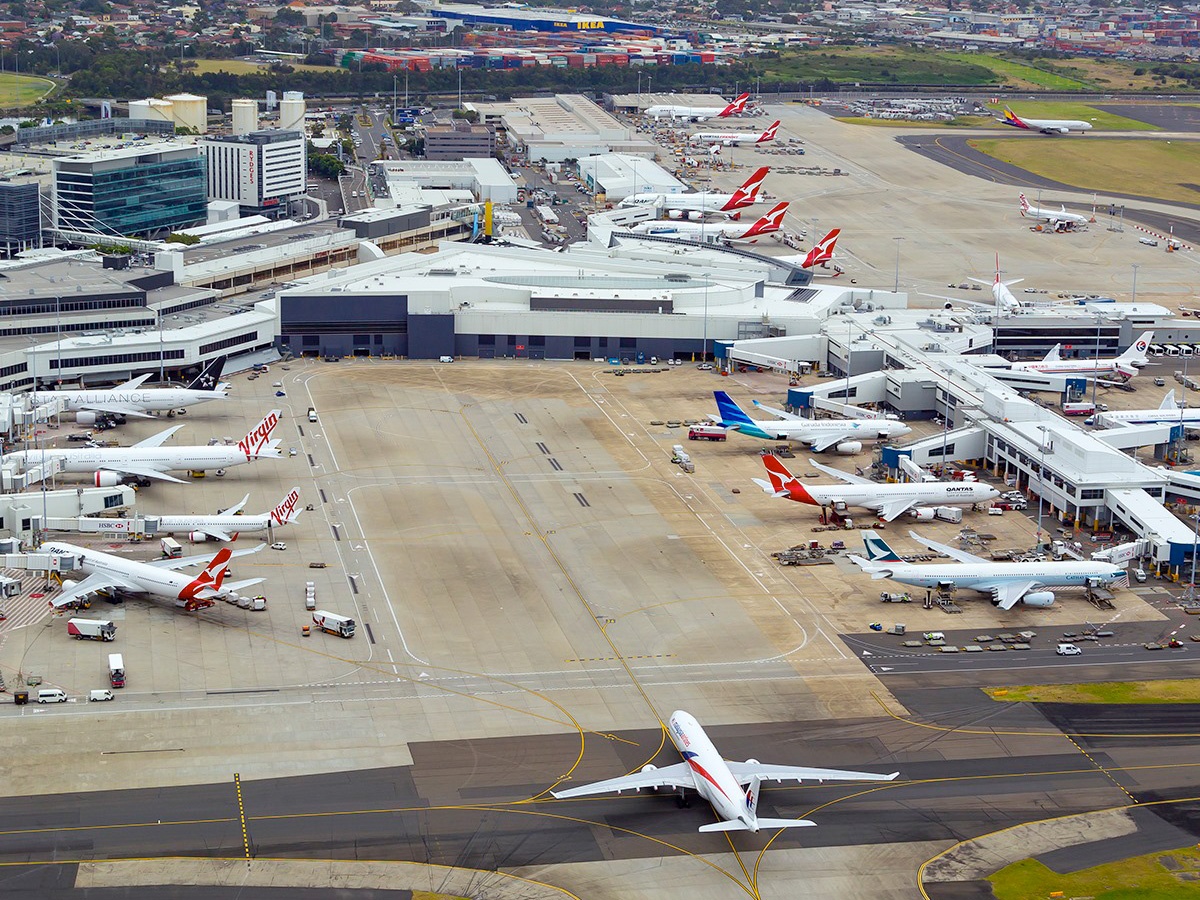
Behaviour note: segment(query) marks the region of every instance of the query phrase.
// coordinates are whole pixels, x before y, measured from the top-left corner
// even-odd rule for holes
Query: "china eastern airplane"
[[[1032,372],[1042,374],[1053,374],[1095,376],[1118,374],[1130,378],[1137,374],[1138,369],[1149,363],[1147,352],[1155,332],[1147,332],[1140,335],[1128,349],[1118,357],[1105,359],[1063,360],[1060,354],[1060,345],[1055,345],[1042,361],[1013,363],[1009,368],[1013,371]]]
[[[744,208],[759,203],[758,197],[770,168],[765,166],[757,169],[731,194],[706,191],[680,194],[646,193],[632,195],[621,200],[618,205],[623,208],[649,206],[666,210],[677,210],[702,213],[735,213]]]
[[[93,473],[96,487],[110,487],[121,483],[123,477],[142,477],[184,483],[182,479],[166,474],[171,471],[201,471],[223,469],[245,464],[261,458],[280,458],[279,440],[270,438],[279,421],[281,410],[272,410],[244,437],[235,445],[189,446],[162,446],[182,425],[173,426],[128,448],[89,447],[77,449],[38,449],[13,452],[0,457],[0,462],[16,462],[23,471],[51,460],[59,461],[62,467],[57,471],[69,473]]]
[[[1023,118],[1019,117],[1006,107],[1002,122],[1006,125],[1023,129],[1038,131],[1047,134],[1066,134],[1072,131],[1086,132],[1091,130],[1093,126],[1090,122],[1079,120],[1054,120]]]
[[[167,515],[157,516],[159,532],[169,534],[186,533],[189,541],[193,543],[202,543],[210,539],[227,542],[236,540],[240,534],[258,533],[295,522],[302,511],[298,506],[299,494],[295,486],[280,503],[269,512],[258,515],[244,515],[239,512],[249,500],[248,494],[236,505],[215,515]]]
[[[974,504],[1000,497],[1000,492],[991,486],[978,482],[879,483],[810,461],[811,465],[820,472],[843,481],[841,485],[805,485],[796,478],[775,455],[770,454],[762,456],[769,480],[752,479],[764,492],[772,496],[821,507],[829,507],[842,513],[848,506],[869,509],[885,521],[892,521],[907,511],[947,504],[958,505]]]
[[[1062,204],[1059,211],[1034,206],[1030,204],[1025,194],[1019,193],[1020,216],[1043,220],[1047,222],[1056,228],[1073,228],[1080,225],[1089,224],[1092,220],[1085,215],[1068,212]]]
[[[1031,607],[1050,607],[1056,597],[1047,587],[1084,587],[1090,584],[1110,585],[1127,579],[1127,573],[1119,567],[1106,563],[1091,561],[996,562],[932,541],[909,531],[910,537],[930,549],[950,557],[954,562],[923,565],[907,564],[876,532],[863,530],[861,534],[868,558],[851,555],[850,560],[875,579],[891,579],[904,584],[928,588],[951,585],[989,594],[1000,609],[1009,610],[1020,601]]]
[[[80,582],[63,581],[63,593],[49,602],[57,608],[79,604],[95,593],[123,593],[144,594],[170,601],[190,611],[213,606],[216,599],[236,598],[238,591],[264,581],[262,577],[224,584],[230,559],[258,552],[264,548],[262,544],[252,549],[233,551],[224,546],[210,559],[207,555],[182,558],[169,558],[143,562],[66,543],[49,542],[42,545],[41,550],[58,556],[73,555],[80,571],[87,576]],[[206,564],[200,575],[194,578],[171,571],[199,564]]]
[[[758,816],[758,803],[762,782],[774,780],[778,783],[785,781],[857,781],[882,782],[895,780],[899,772],[884,775],[866,772],[764,764],[752,758],[744,762],[725,761],[695,718],[685,711],[675,711],[668,720],[668,734],[684,762],[664,767],[646,765],[637,773],[551,793],[557,800],[630,790],[669,788],[679,791],[694,790],[711,805],[721,821],[699,827],[698,832],[759,831],[763,829],[815,826],[811,820],[766,818]]]
[[[911,428],[897,420],[880,418],[852,419],[787,419],[780,421],[757,421],[752,419],[723,391],[713,391],[720,414],[708,416],[715,423],[748,436],[766,440],[790,440],[809,444],[816,453],[835,446],[838,453],[851,454],[861,451],[863,440],[887,440],[910,433]]]
[[[1200,407],[1180,407],[1175,398],[1175,393],[1172,389],[1166,393],[1159,409],[1125,410],[1118,410],[1100,413],[1093,418],[1086,419],[1084,424],[1095,424],[1105,427],[1146,424],[1172,424],[1195,425],[1200,423]]]
[[[761,144],[775,140],[777,131],[781,124],[781,120],[777,120],[760,133],[712,132],[697,132],[690,135],[688,139],[690,143],[697,143],[714,144],[729,147],[736,147],[742,144]]]
[[[781,230],[783,219],[790,204],[786,201],[778,204],[750,225],[736,222],[728,223],[711,223],[663,220],[639,223],[628,230],[632,233],[676,238],[703,243],[755,243],[764,235]]]
[[[103,413],[133,417],[150,418],[149,412],[174,410],[213,400],[227,400],[226,385],[219,380],[227,357],[221,356],[209,362],[194,380],[182,388],[143,388],[142,384],[151,376],[146,374],[109,389],[81,390],[34,391],[29,395],[36,405],[65,399],[67,411],[75,412],[75,421],[83,425],[93,425]]]
[[[698,122],[713,118],[724,118],[743,112],[749,97],[749,92],[745,92],[726,105],[717,107],[694,107],[675,105],[658,105],[647,108],[645,114],[657,120],[663,117]]]

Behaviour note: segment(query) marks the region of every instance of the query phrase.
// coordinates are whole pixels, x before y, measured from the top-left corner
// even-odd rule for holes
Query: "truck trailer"
[[[318,610],[313,613],[313,622],[319,630],[345,638],[352,638],[356,630],[356,624],[353,619],[326,611]]]
[[[115,626],[111,621],[76,618],[70,618],[67,624],[67,634],[79,640],[113,641],[115,637]]]
[[[114,688],[123,688],[125,685],[125,670],[122,654],[117,653],[108,655],[110,687]]]

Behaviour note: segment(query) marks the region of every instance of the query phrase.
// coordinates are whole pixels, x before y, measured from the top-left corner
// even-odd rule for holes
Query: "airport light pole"
[[[1132,288],[1131,303],[1136,304],[1137,274],[1140,264],[1132,264]]]
[[[1100,354],[1101,328],[1102,316],[1100,311],[1095,312],[1097,324],[1096,331],[1095,354],[1094,358],[1096,362],[1092,380],[1092,397],[1093,415],[1095,412],[1096,398],[1098,381],[1100,372],[1100,366],[1099,362]]]
[[[1194,593],[1196,577],[1196,567],[1197,545],[1200,544],[1200,514],[1194,514],[1190,516],[1194,524],[1194,534],[1193,551],[1191,565],[1191,574],[1188,589],[1189,593]]]
[[[898,293],[899,289],[899,275],[900,253],[901,242],[905,239],[902,237],[894,237],[893,240],[896,241],[895,268],[894,293]]]

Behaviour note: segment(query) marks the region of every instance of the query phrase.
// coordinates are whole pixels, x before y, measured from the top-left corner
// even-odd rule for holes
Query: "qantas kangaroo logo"
[[[766,129],[758,139],[756,143],[761,143],[771,141],[775,139],[777,130],[780,126],[781,122],[778,120]]]
[[[763,185],[765,178],[769,171],[769,167],[762,167],[757,170],[739,187],[734,191],[729,200],[722,209],[724,211],[737,209],[754,204],[757,200],[757,196]]]
[[[791,474],[778,458],[773,455],[764,455],[763,460],[770,482],[777,492],[786,492],[791,498],[800,502],[819,505],[800,482]]]
[[[238,446],[246,456],[247,460],[255,459],[270,441],[272,432],[278,424],[280,411],[274,410],[266,415],[254,429],[238,442]]]
[[[183,588],[178,595],[179,599],[185,601],[185,608],[189,610],[214,605],[210,599],[201,599],[196,595],[207,589],[219,590],[226,573],[227,564],[232,556],[232,551],[227,547],[223,547],[216,554],[199,576]]]
[[[739,113],[744,111],[747,102],[750,94],[746,91],[729,104],[717,115],[720,117],[726,117],[735,113]]]
[[[283,525],[291,521],[295,514],[299,498],[298,488],[293,488],[284,500],[270,512],[270,518],[273,523],[277,525]]]
[[[833,259],[834,247],[840,233],[840,229],[834,229],[812,247],[801,265],[801,268],[809,268],[818,264],[824,264]]]
[[[778,205],[762,217],[743,234],[744,238],[780,230],[784,216],[788,207],[788,201]]]

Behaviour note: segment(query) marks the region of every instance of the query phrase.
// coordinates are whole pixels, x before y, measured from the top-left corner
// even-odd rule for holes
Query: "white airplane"
[[[249,499],[248,493],[238,504],[215,515],[168,515],[158,516],[158,531],[166,534],[186,533],[191,543],[202,543],[210,539],[227,542],[236,540],[239,535],[266,531],[270,528],[280,527],[294,522],[303,510],[298,507],[299,493],[295,486],[279,504],[269,512],[258,515],[241,515],[240,511]]]
[[[230,468],[262,458],[280,458],[279,441],[270,437],[279,422],[281,410],[272,410],[244,437],[235,445],[189,446],[163,447],[164,442],[183,426],[173,426],[128,448],[87,447],[78,449],[37,449],[13,452],[0,457],[0,462],[15,462],[24,471],[52,460],[60,460],[62,468],[57,471],[69,473],[93,473],[96,487],[110,487],[121,483],[124,477],[142,477],[184,483],[183,480],[165,473],[172,471],[201,471]]]
[[[631,233],[676,238],[703,243],[755,243],[764,235],[781,230],[783,219],[790,204],[786,201],[778,204],[757,220],[748,226],[742,223],[711,223],[663,220],[640,223],[628,229]]]
[[[209,362],[195,379],[182,388],[144,388],[140,386],[151,376],[146,374],[109,389],[81,390],[34,391],[29,395],[35,405],[66,399],[66,410],[76,413],[75,419],[79,424],[93,425],[103,413],[151,419],[149,412],[174,410],[213,400],[227,400],[226,384],[219,381],[227,357],[221,356]]]
[[[929,588],[952,585],[988,594],[1001,609],[1008,610],[1021,601],[1032,607],[1050,607],[1056,597],[1047,587],[1083,587],[1090,584],[1110,585],[1127,579],[1127,573],[1122,568],[1106,563],[1089,561],[995,562],[924,538],[910,531],[912,539],[935,551],[949,556],[955,562],[924,565],[907,564],[876,532],[863,530],[861,534],[868,558],[853,555],[849,558],[875,580],[887,578],[906,584]]]
[[[1028,130],[1035,130],[1047,134],[1066,134],[1072,131],[1086,132],[1091,130],[1093,126],[1090,122],[1079,120],[1050,120],[1026,118],[1022,119],[1006,107],[1002,122],[1007,125]]]
[[[764,818],[758,816],[758,802],[762,781],[858,781],[881,782],[895,780],[899,772],[884,775],[866,772],[764,764],[752,758],[744,762],[727,762],[716,749],[696,719],[685,711],[675,711],[668,720],[668,734],[684,762],[660,768],[647,764],[638,773],[552,793],[556,800],[629,790],[671,788],[679,791],[694,790],[711,804],[721,821],[699,827],[699,832],[758,831],[762,829],[814,826],[814,822],[807,820]]]
[[[969,482],[879,483],[810,461],[811,465],[820,472],[843,481],[843,485],[803,485],[774,454],[762,456],[769,480],[752,479],[768,495],[821,507],[829,507],[840,512],[851,506],[873,510],[878,517],[890,522],[907,511],[947,504],[958,505],[974,504],[1000,497],[1000,491],[983,483]]]
[[[62,594],[49,602],[55,608],[77,605],[94,593],[127,593],[144,594],[171,601],[189,611],[213,606],[216,599],[236,598],[238,591],[262,582],[262,577],[224,584],[229,559],[258,552],[263,549],[263,544],[251,549],[234,551],[222,546],[211,559],[207,555],[182,558],[171,558],[142,562],[66,543],[50,542],[42,545],[40,550],[59,556],[74,555],[80,571],[87,576],[80,582],[64,581]],[[205,569],[195,578],[174,573],[172,570],[205,563]]]
[[[758,196],[770,168],[765,166],[757,169],[732,193],[702,192],[679,194],[647,193],[635,194],[621,200],[618,206],[623,208],[649,206],[669,211],[674,210],[704,213],[734,213],[746,207],[759,203]]]
[[[835,246],[841,229],[835,228],[813,246],[800,264],[801,269],[811,269],[817,266],[828,269],[828,263],[833,260]],[[835,266],[840,274],[841,269]]]
[[[1099,376],[1117,374],[1130,378],[1137,374],[1138,369],[1148,363],[1147,351],[1152,340],[1154,332],[1145,332],[1123,353],[1116,358],[1100,359],[1065,360],[1060,355],[1060,345],[1056,344],[1041,362],[1014,362],[1009,368],[1013,371],[1046,374],[1054,374],[1090,376]]]
[[[1030,204],[1025,194],[1019,193],[1020,212],[1022,216],[1046,221],[1057,230],[1069,230],[1081,225],[1089,224],[1093,220],[1085,215],[1068,212],[1063,204],[1059,211],[1034,206]]]
[[[766,440],[791,440],[809,444],[816,453],[835,446],[838,453],[851,454],[861,451],[863,440],[888,440],[910,433],[910,427],[896,420],[875,418],[861,419],[790,419],[783,421],[754,421],[723,391],[714,391],[719,413],[709,418],[720,425],[748,436]]]
[[[713,118],[725,118],[744,111],[750,96],[748,92],[744,92],[731,102],[723,106],[717,107],[693,107],[673,105],[658,105],[647,108],[645,114],[657,120],[663,117],[698,122]]]
[[[1104,427],[1114,427],[1143,424],[1176,424],[1193,425],[1200,424],[1200,407],[1182,407],[1176,402],[1174,389],[1166,393],[1159,409],[1121,410],[1104,412],[1085,420],[1085,424],[1094,424]]]
[[[761,144],[775,140],[777,131],[781,124],[781,120],[776,120],[773,124],[760,133],[712,132],[697,132],[690,135],[688,140],[692,143],[704,143],[736,147],[742,144]]]

